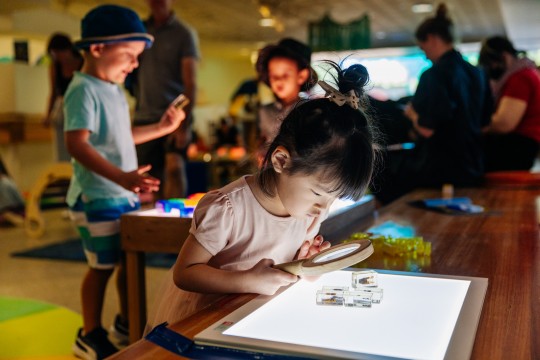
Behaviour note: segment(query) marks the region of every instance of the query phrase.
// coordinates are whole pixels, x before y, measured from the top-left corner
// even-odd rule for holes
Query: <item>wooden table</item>
[[[191,219],[161,214],[156,210],[152,209],[124,214],[121,219],[121,241],[122,247],[126,254],[126,268],[128,304],[128,313],[130,337],[130,342],[133,343],[141,338],[146,321],[146,308],[145,253],[178,253],[189,233]],[[357,220],[373,213],[375,207],[373,199],[368,196],[356,203],[336,211],[326,220],[321,224],[321,233],[330,241],[344,238],[354,230],[348,227],[353,226]]]
[[[410,206],[410,201],[441,196],[440,192],[432,190],[417,190],[382,209],[374,215],[355,223],[355,227],[366,229],[389,220],[414,227],[417,235],[432,243],[432,252],[430,260],[417,267],[418,271],[426,273],[457,275],[489,278],[489,284],[472,354],[472,359],[531,359],[540,358],[540,342],[536,339],[540,333],[540,268],[539,235],[540,189],[515,189],[483,188],[479,189],[457,189],[454,196],[468,196],[477,204],[486,207],[487,213],[479,215],[450,215]],[[191,338],[196,334],[253,298],[253,294],[226,297],[219,302],[180,322],[170,325],[171,329]],[[179,357],[145,340],[141,340],[116,355],[112,359],[178,359]],[[378,260],[381,268],[400,270],[411,264],[394,263],[392,257],[382,254]]]
[[[155,210],[144,210],[139,212],[124,214],[121,219],[121,241],[122,247],[126,254],[126,270],[129,326],[130,338],[131,343],[140,339],[146,322],[146,307],[145,253],[155,252],[170,253],[178,253],[184,241],[188,237],[191,219],[187,218],[164,216],[159,216]]]

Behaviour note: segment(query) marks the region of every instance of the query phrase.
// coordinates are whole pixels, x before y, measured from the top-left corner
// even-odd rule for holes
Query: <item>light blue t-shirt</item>
[[[90,144],[107,160],[124,171],[129,172],[137,169],[137,158],[134,141],[132,135],[129,108],[123,91],[119,85],[107,82],[86,74],[76,72],[66,92],[64,99],[65,131],[88,129],[91,133],[89,139]],[[89,170],[74,159],[72,159],[74,174],[71,180],[67,196],[67,204],[72,207],[81,193],[87,201],[98,199],[127,197],[134,198],[134,193],[107,179]]]

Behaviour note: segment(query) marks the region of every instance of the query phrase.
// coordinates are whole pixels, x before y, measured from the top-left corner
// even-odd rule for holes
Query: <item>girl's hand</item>
[[[296,282],[299,278],[297,276],[277,269],[272,268],[274,261],[270,259],[262,259],[252,268],[246,271],[247,278],[245,283],[247,291],[265,295],[274,295],[278,289]]]
[[[328,249],[331,245],[329,241],[324,241],[323,236],[319,234],[312,241],[306,240],[300,248],[297,255],[296,259],[301,260],[299,259],[304,259],[309,258],[314,255],[324,250]]]
[[[186,116],[185,112],[181,109],[178,109],[172,105],[170,105],[162,116],[158,125],[158,128],[165,133],[168,134],[172,132],[178,128]]]
[[[159,190],[160,180],[151,176],[147,172],[151,169],[151,165],[142,165],[138,169],[131,172],[123,173],[120,180],[118,182],[121,186],[127,189],[136,193],[143,192],[154,192]]]

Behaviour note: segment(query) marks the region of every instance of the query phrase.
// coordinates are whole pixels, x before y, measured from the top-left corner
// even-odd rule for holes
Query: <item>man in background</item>
[[[152,164],[150,175],[162,180],[160,198],[175,198],[187,196],[187,179],[186,172],[187,148],[191,140],[193,118],[192,113],[196,98],[196,81],[197,65],[199,57],[198,39],[194,30],[177,18],[172,8],[173,0],[147,0],[151,13],[149,18],[145,23],[147,30],[155,39],[153,46],[140,56],[138,72],[134,74],[132,87],[136,102],[134,125],[143,125],[158,122],[161,115],[173,100],[182,93],[191,101],[184,109],[187,118],[176,131],[169,135],[144,144],[137,147],[139,164]]]

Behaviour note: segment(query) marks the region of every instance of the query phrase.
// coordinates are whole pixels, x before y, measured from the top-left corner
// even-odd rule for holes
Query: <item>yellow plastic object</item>
[[[27,235],[33,238],[38,238],[42,236],[45,230],[45,223],[40,210],[41,197],[48,185],[59,180],[67,180],[71,179],[73,173],[71,164],[68,162],[60,162],[52,165],[45,171],[40,176],[36,181],[29,193],[29,196],[26,203],[25,214],[25,230]]]

